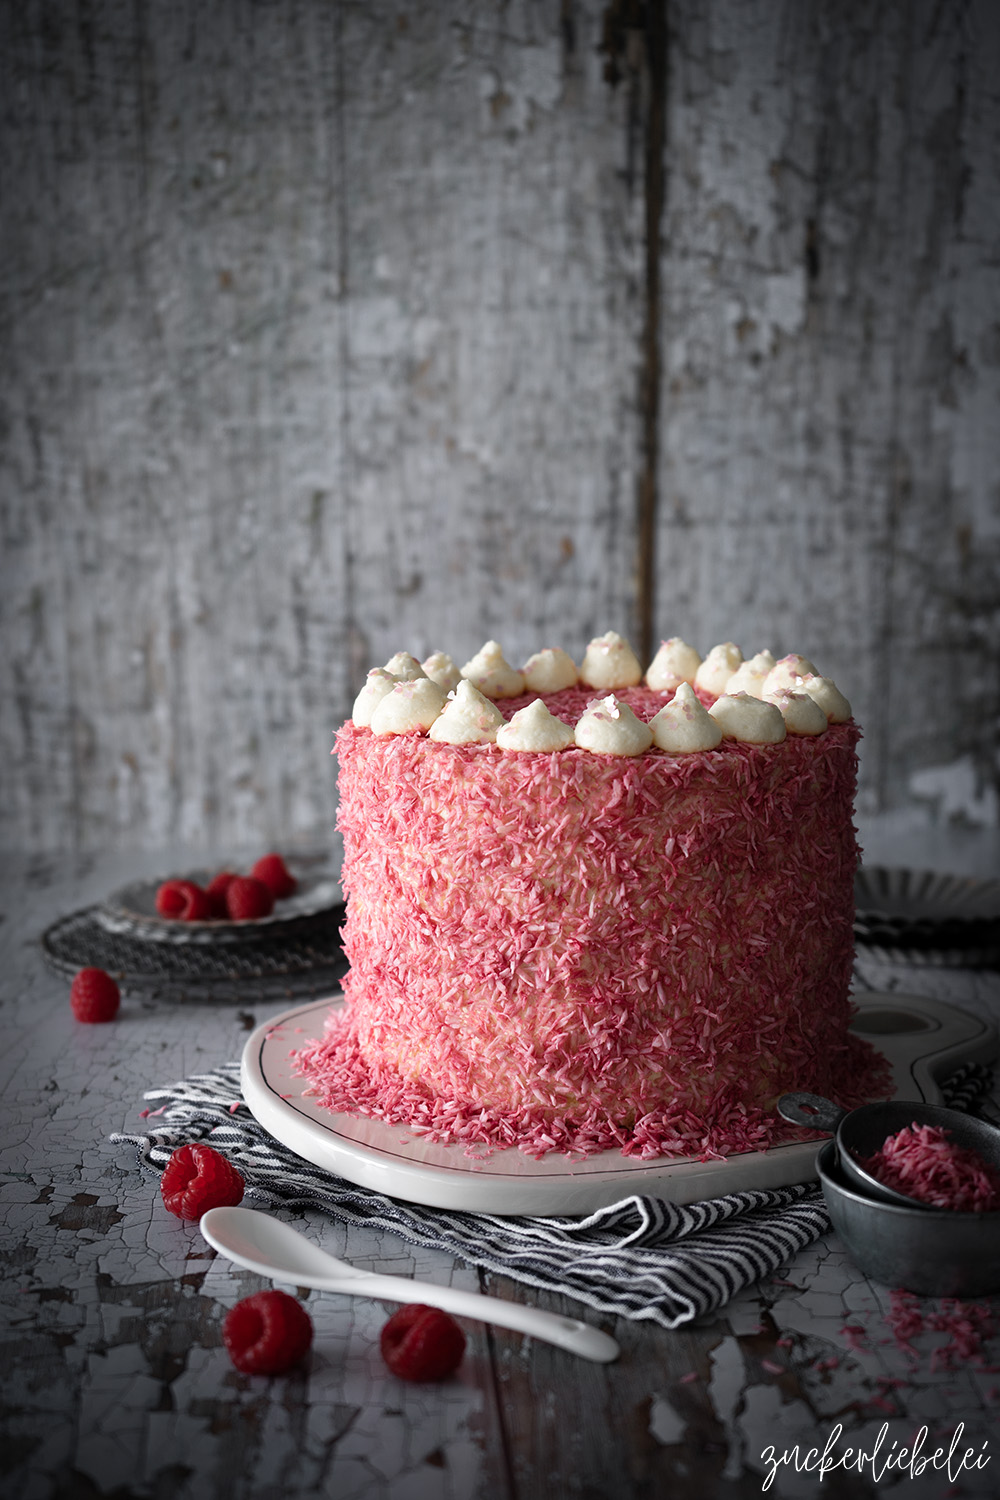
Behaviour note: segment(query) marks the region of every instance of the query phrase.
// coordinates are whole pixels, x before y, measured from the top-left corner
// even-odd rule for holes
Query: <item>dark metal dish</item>
[[[275,903],[274,911],[266,917],[245,921],[179,921],[162,917],[156,910],[156,892],[167,879],[188,879],[204,887],[218,870],[201,869],[133,882],[110,896],[95,909],[95,919],[107,932],[148,941],[181,945],[241,943],[276,936],[286,926],[334,909],[343,900],[339,881],[328,875],[300,871],[293,860],[288,860],[289,868],[298,881],[297,889],[292,895]]]
[[[855,1190],[877,1200],[927,1214],[969,1218],[969,1213],[957,1214],[929,1204],[886,1185],[860,1165],[877,1151],[889,1137],[912,1124],[936,1126],[946,1130],[956,1145],[976,1152],[987,1164],[1000,1172],[1000,1128],[962,1111],[915,1101],[898,1100],[872,1103],[847,1111],[821,1096],[803,1092],[783,1094],[777,1104],[778,1113],[789,1122],[833,1134],[839,1174]]]
[[[856,1266],[867,1276],[887,1286],[926,1295],[968,1298],[988,1295],[1000,1290],[1000,1211],[984,1213],[929,1212],[925,1206],[900,1206],[875,1199],[856,1188],[843,1172],[835,1141],[829,1141],[818,1151],[817,1168],[833,1227]]]
[[[1000,962],[1000,880],[959,877],[938,872],[863,866],[855,873],[855,939],[870,955],[927,965],[988,966]]]

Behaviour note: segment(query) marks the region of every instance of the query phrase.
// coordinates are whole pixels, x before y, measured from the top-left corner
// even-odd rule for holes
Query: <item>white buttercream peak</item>
[[[812,674],[802,678],[801,690],[808,694],[823,710],[829,722],[836,723],[848,722],[852,715],[851,704],[830,678]]]
[[[426,675],[421,665],[411,654],[401,651],[395,654],[386,664],[384,670],[392,675],[398,680],[419,680]]]
[[[418,679],[400,681],[378,702],[372,714],[370,725],[372,732],[378,735],[404,734],[427,731],[441,712],[446,701],[444,690],[422,674]]]
[[[809,736],[823,733],[828,727],[827,716],[819,704],[805,691],[780,691],[769,696],[767,701],[774,704],[781,713],[789,733]]]
[[[382,698],[390,692],[397,682],[397,678],[384,669],[374,668],[368,672],[366,681],[355,700],[351,716],[355,724],[364,727],[370,726],[373,711]]]
[[[773,704],[758,699],[744,692],[733,695],[722,695],[707,711],[719,724],[726,738],[748,743],[779,743],[786,738],[786,726],[780,710]]]
[[[436,742],[457,745],[494,742],[499,728],[504,724],[503,716],[493,703],[487,698],[468,680],[462,679],[454,691],[450,694],[440,715],[430,727],[429,737]]]
[[[577,746],[595,753],[626,756],[638,755],[648,749],[654,740],[650,727],[636,717],[631,709],[612,694],[589,705],[576,725],[575,738]]]
[[[765,697],[780,691],[799,691],[805,676],[816,675],[816,669],[808,659],[796,654],[789,654],[779,660],[768,674],[763,685],[763,692]]]
[[[725,642],[713,646],[697,671],[694,686],[715,696],[723,695],[729,680],[742,663],[743,659],[741,650],[732,642]]]
[[[574,730],[553,715],[540,698],[515,713],[509,722],[501,726],[496,735],[496,742],[500,749],[536,753],[564,750],[574,744]]]
[[[449,655],[441,651],[434,651],[422,664],[422,668],[426,676],[435,682],[447,692],[453,690],[461,680],[461,675],[457,666]]]
[[[747,692],[752,696],[760,698],[764,696],[763,688],[764,682],[775,665],[775,659],[770,651],[764,649],[748,660],[743,661],[726,684],[725,691],[731,695],[741,692]]]
[[[543,693],[553,693],[575,685],[578,680],[578,672],[575,664],[568,654],[560,648],[548,647],[531,656],[521,669],[525,685],[528,690]]]
[[[608,631],[602,636],[592,639],[588,645],[580,670],[580,679],[587,686],[601,690],[622,688],[637,685],[642,680],[642,670],[637,658],[626,640],[615,631]]]
[[[670,753],[692,753],[716,748],[723,738],[722,728],[703,706],[689,683],[681,682],[672,701],[661,709],[648,724],[658,748]]]
[[[696,650],[678,637],[672,637],[662,642],[647,671],[645,680],[649,687],[657,691],[672,691],[682,683],[692,684],[703,659]]]
[[[486,696],[493,699],[499,699],[519,696],[524,691],[524,680],[522,674],[511,667],[504,657],[499,642],[491,640],[486,642],[479,652],[461,668],[461,676],[468,679]]]

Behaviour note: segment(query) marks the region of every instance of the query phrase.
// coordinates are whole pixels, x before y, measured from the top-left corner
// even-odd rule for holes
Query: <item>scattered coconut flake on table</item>
[[[942,1298],[938,1310],[924,1310],[915,1294],[896,1289],[892,1291],[890,1309],[886,1316],[886,1322],[898,1347],[905,1352],[913,1363],[919,1363],[921,1356],[912,1341],[923,1332],[942,1332],[951,1335],[950,1342],[933,1350],[930,1357],[930,1370],[955,1370],[969,1364],[980,1370],[991,1372],[997,1368],[995,1364],[987,1363],[984,1354],[984,1343],[998,1332],[997,1314],[991,1304],[964,1301],[954,1298]]]

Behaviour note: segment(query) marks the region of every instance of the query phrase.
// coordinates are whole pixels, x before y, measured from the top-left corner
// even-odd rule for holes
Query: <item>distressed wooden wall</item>
[[[28,1],[0,9],[3,558],[0,843],[40,849],[323,841],[335,808],[329,741],[365,670],[400,648],[465,656],[496,635],[516,662],[544,643],[575,651],[607,627],[653,645],[664,634],[806,652],[845,687],[866,727],[862,802],[870,810],[936,797],[940,814],[995,819],[1000,510],[1000,9],[989,0],[813,0],[485,0],[418,5],[397,0]]]

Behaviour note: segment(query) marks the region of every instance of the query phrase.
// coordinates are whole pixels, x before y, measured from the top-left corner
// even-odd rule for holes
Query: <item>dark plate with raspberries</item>
[[[159,942],[179,944],[227,944],[277,936],[285,926],[333,910],[342,900],[340,883],[329,875],[297,869],[295,861],[273,853],[262,856],[249,869],[237,864],[215,869],[201,869],[132,883],[110,896],[93,912],[98,924],[108,932]]]

